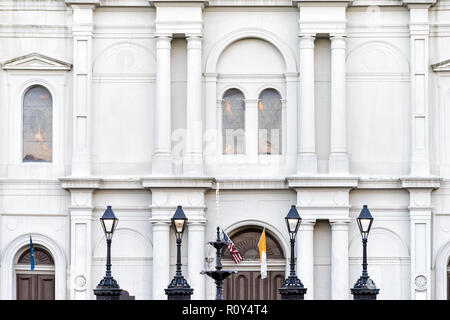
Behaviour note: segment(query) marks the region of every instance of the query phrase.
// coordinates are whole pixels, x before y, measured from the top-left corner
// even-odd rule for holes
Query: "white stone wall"
[[[92,291],[104,273],[105,245],[99,219],[108,204],[112,206],[120,221],[113,242],[113,274],[121,286],[139,299],[165,298],[163,290],[175,272],[175,240],[168,223],[177,205],[182,204],[191,222],[183,238],[183,272],[194,289],[194,299],[214,298],[214,285],[197,272],[214,265],[214,252],[205,243],[214,239],[217,224],[229,231],[251,224],[269,228],[286,250],[288,241],[283,219],[291,204],[296,204],[304,220],[297,248],[299,275],[308,289],[307,299],[345,299],[360,273],[361,246],[355,218],[366,203],[375,219],[369,243],[369,274],[380,289],[379,299],[446,299],[446,270],[450,253],[450,204],[447,200],[450,169],[449,125],[450,81],[450,1],[390,1],[388,6],[376,1],[304,4],[281,0],[261,5],[259,0],[240,1],[211,0],[205,4],[187,1],[182,5],[159,3],[155,5],[143,0],[124,1],[0,0],[0,203],[1,299],[15,299],[14,259],[29,237],[49,249],[56,262],[56,298],[61,299],[94,299]],[[21,163],[22,97],[27,87],[37,84],[45,85],[53,96],[53,163]],[[228,88],[241,88],[246,100],[247,154],[225,158],[221,151],[221,98]],[[257,155],[257,95],[268,86],[277,89],[282,97],[282,155]],[[220,183],[220,218],[216,211],[215,181]],[[425,286],[415,280],[426,276]]]

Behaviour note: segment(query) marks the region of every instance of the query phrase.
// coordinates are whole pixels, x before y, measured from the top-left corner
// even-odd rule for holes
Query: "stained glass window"
[[[258,144],[259,154],[281,154],[281,143],[282,145],[281,134],[282,110],[281,95],[274,89],[266,89],[260,93],[258,104]]]
[[[223,96],[222,103],[222,123],[223,145],[223,154],[245,154],[245,102],[243,93],[238,89],[233,88],[226,91]]]
[[[30,88],[26,91],[23,100],[23,162],[52,162],[52,97],[49,91],[43,86],[38,85]]]

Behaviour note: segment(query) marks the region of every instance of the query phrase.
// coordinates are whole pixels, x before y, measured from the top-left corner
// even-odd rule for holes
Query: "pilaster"
[[[92,228],[93,206],[93,195],[95,190],[99,188],[99,179],[92,178],[87,179],[63,178],[60,179],[63,188],[69,190],[71,194],[70,217],[70,273],[68,286],[70,293],[70,299],[75,300],[90,300],[93,296],[93,284],[99,279],[92,279],[91,263],[92,255]]]
[[[91,113],[92,97],[91,93],[92,73],[92,49],[93,27],[93,16],[96,6],[99,5],[99,1],[93,1],[86,0],[82,1],[66,1],[66,4],[71,6],[73,13],[72,36],[73,34],[73,55],[74,59],[73,68],[73,131],[72,176],[81,177],[91,175],[91,137],[90,133],[91,121]]]
[[[411,148],[410,171],[410,175],[430,175],[429,145],[429,88],[428,84],[429,64],[429,35],[430,23],[428,19],[430,3],[426,1],[408,1],[406,2],[410,12],[410,67],[411,89]]]
[[[440,178],[404,178],[402,181],[402,186],[409,191],[410,197],[409,207],[410,219],[410,241],[411,263],[410,280],[411,300],[429,300],[432,298],[431,285],[432,280],[431,275],[431,261],[432,257],[431,244],[431,221],[432,215],[431,196],[431,192],[440,185]]]

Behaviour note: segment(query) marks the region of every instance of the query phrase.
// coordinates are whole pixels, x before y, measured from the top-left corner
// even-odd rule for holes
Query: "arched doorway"
[[[32,271],[30,267],[31,253],[29,248],[24,248],[18,252],[17,259],[14,266],[16,277],[16,300],[55,300],[55,266],[53,258],[49,252],[45,248],[38,246],[34,246],[34,253],[35,267]]]
[[[228,235],[244,258],[239,264],[235,264],[227,248],[224,249],[223,256],[223,262],[224,268],[238,270],[238,273],[231,276],[224,281],[224,298],[227,300],[277,300],[281,299],[278,290],[281,286],[285,278],[286,260],[281,246],[274,235],[270,231],[266,229],[266,238],[267,260],[268,269],[267,278],[261,280],[260,269],[259,252],[257,248],[257,244],[260,238],[262,232],[262,228],[258,226],[247,226],[234,231]]]

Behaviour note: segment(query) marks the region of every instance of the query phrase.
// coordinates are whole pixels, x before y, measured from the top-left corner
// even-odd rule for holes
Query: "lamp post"
[[[304,295],[306,294],[307,288],[305,288],[300,280],[296,275],[295,266],[295,259],[294,255],[295,239],[302,219],[299,214],[297,210],[295,205],[292,205],[290,210],[285,218],[286,223],[290,238],[291,251],[290,266],[290,275],[285,281],[282,286],[279,290],[282,300],[304,300]]]
[[[111,276],[111,249],[112,237],[116,228],[118,221],[110,205],[107,208],[103,215],[100,219],[105,234],[107,245],[107,253],[106,272],[105,277],[101,280],[96,289],[94,289],[94,293],[97,297],[97,300],[119,300],[122,293],[122,290],[115,279]]]
[[[373,218],[371,215],[369,210],[365,204],[362,210],[359,215],[357,219],[358,226],[362,237],[363,249],[363,261],[362,266],[363,268],[361,277],[357,281],[351,291],[354,297],[354,300],[376,300],[376,296],[379,292],[379,289],[377,289],[375,284],[369,276],[367,270],[367,248],[368,236],[373,222]]]
[[[178,206],[176,211],[174,215],[171,220],[172,226],[175,233],[176,238],[177,250],[177,254],[176,273],[173,279],[169,285],[165,292],[168,297],[168,300],[190,300],[193,293],[193,290],[182,275],[181,266],[181,248],[182,238],[185,227],[187,220],[188,220],[183,211],[182,206]]]

